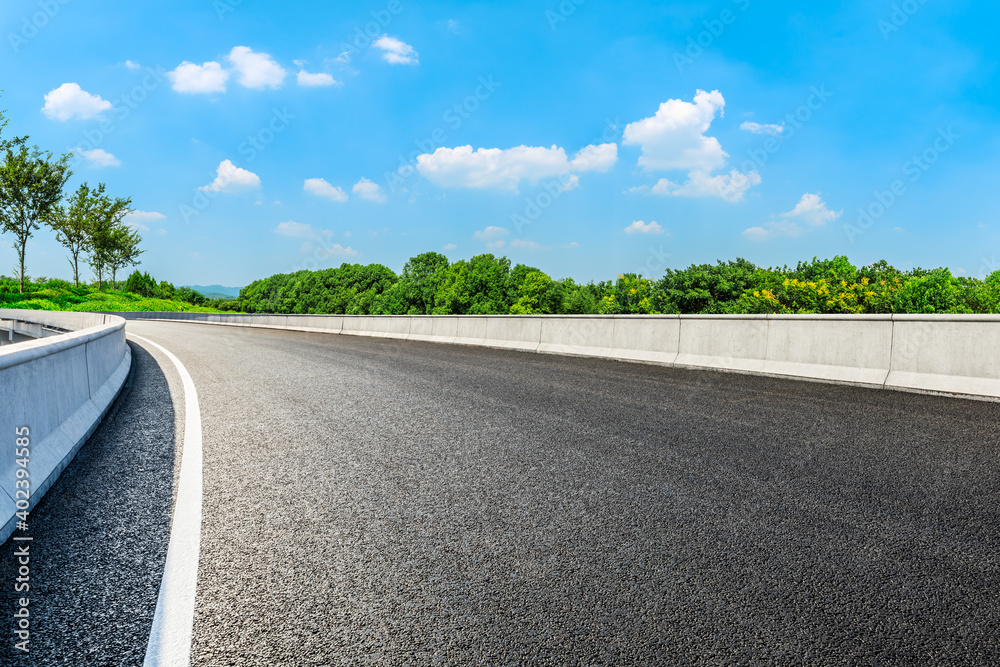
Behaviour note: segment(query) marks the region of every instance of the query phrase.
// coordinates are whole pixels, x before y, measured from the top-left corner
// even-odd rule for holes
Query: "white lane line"
[[[128,335],[153,346],[164,353],[174,364],[182,380],[185,405],[185,421],[182,456],[176,502],[174,508],[166,560],[144,662],[144,667],[177,666],[187,667],[190,662],[200,548],[202,513],[202,430],[197,392],[191,376],[177,357],[160,345],[140,336]]]

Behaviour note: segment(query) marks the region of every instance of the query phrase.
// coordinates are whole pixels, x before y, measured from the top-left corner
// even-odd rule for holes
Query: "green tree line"
[[[654,314],[658,313],[707,314],[790,313],[1000,313],[1000,270],[982,280],[953,275],[947,268],[899,270],[882,261],[858,268],[844,256],[798,263],[796,267],[765,268],[743,259],[691,266],[685,269],[668,269],[661,278],[652,279],[633,274],[620,274],[615,280],[579,284],[570,278],[554,279],[538,269],[520,264],[513,266],[508,258],[486,254],[451,263],[444,255],[428,251],[409,260],[399,275],[381,264],[344,264],[338,268],[276,275],[251,283],[226,308],[249,313],[332,314]]]

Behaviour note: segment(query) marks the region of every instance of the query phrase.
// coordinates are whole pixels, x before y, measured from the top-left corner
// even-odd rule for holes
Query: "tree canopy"
[[[954,276],[946,269],[899,271],[883,261],[857,268],[844,256],[798,263],[796,267],[763,268],[743,258],[668,270],[659,280],[632,274],[621,274],[613,281],[578,284],[570,278],[555,280],[538,269],[489,254],[451,262],[438,253],[430,252],[411,258],[398,276],[385,266],[345,264],[338,268],[275,275],[246,286],[234,306],[245,312],[262,313],[417,314],[641,314],[670,313],[699,314],[780,313],[988,313],[1000,311],[1000,271],[982,279]]]

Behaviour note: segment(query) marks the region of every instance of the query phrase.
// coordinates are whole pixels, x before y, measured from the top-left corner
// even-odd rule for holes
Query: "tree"
[[[188,287],[176,287],[175,298],[192,304],[196,306],[204,306],[207,302],[206,296]]]
[[[136,229],[123,225],[117,225],[112,229],[110,246],[107,261],[107,266],[111,273],[112,285],[116,284],[117,271],[128,266],[134,266],[139,265],[138,256],[146,251],[138,249],[142,239]]]
[[[136,270],[127,279],[124,287],[124,291],[137,294],[144,297],[153,297],[157,296],[157,286],[155,280],[147,273],[142,273]]]
[[[563,306],[564,292],[562,284],[554,281],[546,274],[536,269],[519,264],[511,273],[511,281],[514,282],[516,276],[517,282],[511,298],[514,302],[510,308],[510,314],[558,314],[562,312]],[[522,267],[528,269],[526,272],[519,271]]]
[[[449,266],[449,260],[442,254],[435,252],[427,252],[416,256],[407,261],[400,276],[401,282],[405,283],[407,290],[407,295],[414,309],[414,314],[432,314],[435,304],[435,293]]]
[[[118,257],[116,247],[129,241],[116,229],[125,228],[123,221],[125,215],[131,212],[131,199],[127,198],[112,199],[106,195],[101,195],[95,208],[90,223],[87,228],[88,262],[98,279],[98,289],[103,289],[103,279],[106,271],[111,270],[113,273],[126,264]]]
[[[56,233],[57,240],[71,252],[70,262],[72,266],[75,286],[79,287],[79,256],[89,250],[89,238],[88,229],[93,223],[93,217],[101,205],[105,187],[102,182],[94,191],[84,182],[67,202],[67,207],[59,206],[54,207],[48,219],[48,224]]]
[[[505,257],[498,258],[491,254],[483,254],[451,264],[443,274],[443,278],[438,284],[435,299],[434,314],[476,314],[507,313],[512,305],[508,294],[509,288],[510,260]]]
[[[655,309],[661,312],[700,313],[713,314],[722,312],[726,304],[736,301],[746,291],[765,287],[768,280],[774,281],[785,276],[774,271],[763,271],[747,260],[739,258],[735,261],[719,262],[715,265],[694,265],[682,270],[667,269],[663,278],[658,282],[652,298]]]
[[[24,291],[26,245],[33,233],[40,228],[40,221],[47,219],[61,198],[64,185],[72,173],[69,167],[70,153],[54,161],[51,153],[46,153],[35,147],[30,149],[22,144],[16,148],[10,145],[5,148],[6,158],[0,168],[0,221],[4,230],[13,234],[17,240],[16,248],[19,262],[18,274],[20,283],[20,293]]]
[[[600,312],[604,314],[649,314],[658,312],[654,299],[657,286],[654,282],[634,273],[619,275],[610,294],[603,297],[599,305]]]

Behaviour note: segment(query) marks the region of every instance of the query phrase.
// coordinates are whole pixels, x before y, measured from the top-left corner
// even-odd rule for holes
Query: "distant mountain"
[[[218,285],[211,285],[205,286],[191,285],[186,286],[202,294],[207,298],[214,299],[233,299],[238,297],[241,287],[229,287]]]

